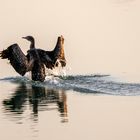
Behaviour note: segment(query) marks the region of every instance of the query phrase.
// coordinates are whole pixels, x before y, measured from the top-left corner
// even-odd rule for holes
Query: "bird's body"
[[[35,48],[33,48],[29,50],[27,56],[28,62],[30,63],[29,66],[30,64],[29,68],[31,69],[31,76],[32,80],[37,81],[41,81],[42,83],[45,79],[46,74],[45,73],[45,69],[43,61],[42,63],[40,56],[42,55],[39,55],[38,50]]]
[[[35,42],[33,37],[32,36],[28,36],[23,38],[26,39],[31,42],[30,47],[31,48],[27,51],[27,55],[24,54],[18,45],[19,44],[14,44],[10,46],[6,49],[1,52],[0,53],[0,57],[3,59],[8,59],[13,67],[20,75],[24,76],[26,72],[31,71],[32,79],[32,80],[37,81],[41,81],[42,83],[45,79],[46,74],[45,73],[45,65],[46,67],[47,68],[52,69],[56,67],[58,62],[58,60],[63,68],[66,64],[66,60],[65,60],[63,44],[64,44],[64,40],[62,36],[57,38],[59,39],[58,40],[56,46],[53,51],[47,51],[40,49],[36,49],[35,46]]]

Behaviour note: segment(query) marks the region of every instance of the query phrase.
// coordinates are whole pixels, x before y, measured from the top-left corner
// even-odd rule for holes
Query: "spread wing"
[[[29,66],[27,58],[22,51],[18,45],[19,44],[14,44],[10,46],[6,49],[0,52],[0,57],[3,59],[7,59],[9,60],[11,65],[12,65],[16,72],[17,72],[21,75],[23,76],[29,69]]]
[[[53,61],[53,58],[50,54],[52,53],[47,53],[47,51],[41,49],[37,49],[37,51],[40,57],[41,61],[41,62],[45,64],[46,68],[51,69],[52,69],[56,66],[55,65]]]
[[[66,62],[64,50],[64,38],[61,36],[60,38],[59,36],[55,47],[53,51],[45,51],[41,49],[37,49],[38,52],[40,56],[41,60],[46,66],[48,68],[52,69],[58,66],[59,62],[63,68],[64,67],[66,66]]]
[[[58,63],[60,63],[62,67],[65,67],[66,66],[66,62],[64,50],[64,40],[63,36],[59,36],[61,37],[58,37],[56,45],[53,51],[51,52],[53,55],[54,62],[57,67]]]
[[[52,51],[46,51],[41,49],[37,49],[38,52],[41,60],[45,65],[47,68],[52,69],[58,66],[59,62],[60,63],[62,67],[66,66],[66,61],[64,53],[60,47],[56,46],[57,49],[55,49]]]

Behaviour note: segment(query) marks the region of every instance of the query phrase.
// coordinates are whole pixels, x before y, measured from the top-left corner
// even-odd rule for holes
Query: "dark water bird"
[[[49,69],[53,69],[58,66],[59,62],[63,68],[64,67],[66,66],[66,61],[64,51],[64,40],[63,36],[59,36],[55,47],[52,51],[46,51],[42,49],[37,49],[35,46],[35,41],[33,37],[31,36],[23,37],[23,39],[30,41],[30,48],[27,52],[27,55],[24,54],[20,48],[18,44],[14,44],[10,46],[6,49],[0,52],[0,57],[3,59],[8,59],[15,70],[17,72],[21,75],[24,76],[26,72],[27,72],[31,71],[32,79],[32,80],[37,81],[41,81],[42,83],[45,79],[46,74],[45,71],[45,66]]]

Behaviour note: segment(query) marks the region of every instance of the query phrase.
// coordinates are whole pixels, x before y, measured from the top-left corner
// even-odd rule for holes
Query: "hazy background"
[[[85,74],[100,73],[117,74],[126,73],[130,75],[139,75],[140,67],[140,63],[139,61],[140,57],[139,53],[140,53],[140,0],[68,0],[26,0],[0,0],[0,48],[1,50],[16,42],[21,46],[24,52],[29,48],[29,43],[21,39],[22,36],[31,35],[35,36],[36,42],[36,47],[44,49],[49,50],[53,49],[56,43],[57,36],[62,34],[65,38],[65,49],[68,65],[72,70],[68,73],[77,74]],[[8,66],[5,61],[0,60],[1,66],[3,67],[0,71],[1,75],[5,75],[6,69],[11,70],[11,73],[15,73],[12,67]]]

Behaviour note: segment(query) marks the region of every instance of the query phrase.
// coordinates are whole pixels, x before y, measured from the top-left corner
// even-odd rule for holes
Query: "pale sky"
[[[93,73],[138,73],[140,70],[140,54],[140,1],[138,0],[68,0],[11,0],[0,0],[0,38],[0,49],[3,49],[16,42],[20,45],[24,52],[30,47],[27,41],[21,39],[22,36],[31,35],[35,36],[36,42],[36,47],[48,50],[53,49],[56,43],[57,36],[62,34],[65,39],[65,51],[68,65],[71,69],[70,73],[82,74]],[[3,69],[7,69],[7,61],[0,61],[3,66]]]

